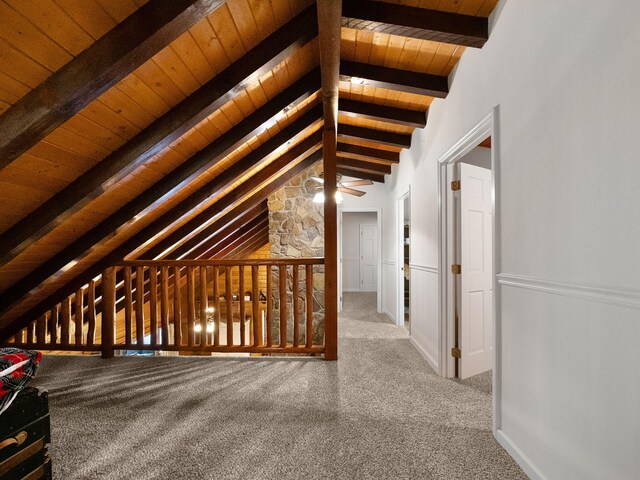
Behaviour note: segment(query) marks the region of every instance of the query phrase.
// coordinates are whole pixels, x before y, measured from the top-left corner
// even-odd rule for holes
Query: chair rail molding
[[[633,309],[640,310],[640,290],[625,287],[600,285],[585,283],[576,283],[552,280],[507,273],[501,273],[496,275],[500,286],[506,286],[527,289],[567,297],[571,297]]]
[[[412,263],[409,265],[411,270],[412,269],[427,272],[427,273],[438,274],[438,267],[423,265]]]

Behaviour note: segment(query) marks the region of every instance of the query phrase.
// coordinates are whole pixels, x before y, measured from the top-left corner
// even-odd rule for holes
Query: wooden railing
[[[323,272],[324,259],[320,258],[301,259],[138,261],[124,262],[105,271],[102,276],[72,295],[17,334],[11,343],[16,346],[45,350],[80,351],[101,351],[104,358],[113,356],[115,350],[136,351],[172,351],[206,354],[213,352],[319,354],[324,352],[322,307],[314,290],[313,276]]]

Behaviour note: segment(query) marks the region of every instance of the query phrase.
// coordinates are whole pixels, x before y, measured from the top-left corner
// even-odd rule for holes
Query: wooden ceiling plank
[[[346,61],[342,61],[340,65],[340,80],[363,85],[368,85],[389,90],[441,98],[445,98],[449,92],[448,77],[397,69],[362,63]]]
[[[128,255],[141,245],[171,226],[176,220],[168,213],[139,232],[64,285],[47,296],[19,318],[6,325],[0,325],[0,343],[5,340],[39,316],[49,310],[51,306],[59,303],[70,294],[82,287],[92,279],[99,275],[107,268],[122,261]],[[289,158],[274,162],[244,183],[230,195],[225,196],[218,201],[204,213],[209,219],[234,204],[239,196],[246,195],[269,179],[269,183],[251,196],[257,203],[263,200],[294,177],[308,168],[321,158],[321,151],[316,151],[285,172],[278,174],[279,170],[291,163]],[[196,222],[204,223],[204,218],[197,218]],[[191,231],[198,227],[191,227]]]
[[[69,119],[101,94],[113,86],[224,2],[217,0],[180,0],[169,2],[161,0],[152,0],[134,13],[52,75],[0,117],[0,168],[6,166],[60,125]]]
[[[115,235],[119,229],[136,221],[136,216],[168,195],[187,184],[201,173],[220,161],[248,137],[263,127],[264,123],[290,104],[302,92],[313,92],[317,86],[318,78],[312,75],[303,79],[301,83],[282,94],[260,110],[236,127],[160,180],[57,254],[0,294],[0,315],[29,292],[48,279],[55,275],[72,262],[77,262],[89,253],[91,249],[104,244]],[[242,160],[193,194],[180,204],[184,207],[181,216],[211,196],[217,194],[239,175],[244,173],[276,149],[319,119],[320,113],[319,107],[310,111],[280,134],[249,154]]]
[[[366,179],[371,180],[375,182],[384,183],[384,175],[365,172],[358,171],[342,167],[337,167],[337,173],[345,176],[362,179]]]
[[[30,215],[0,235],[0,244],[5,246],[0,256],[0,265],[4,264],[104,192],[131,173],[147,159],[158,153],[226,103],[258,77],[280,63],[293,52],[315,36],[316,28],[315,9],[309,8],[260,44],[240,60],[228,68],[120,148],[112,153],[38,208]]]
[[[360,171],[368,173],[383,174],[391,174],[391,165],[386,165],[371,163],[365,161],[357,160],[346,158],[342,158],[338,157],[337,166],[340,168],[345,168],[353,170]]]
[[[351,126],[353,125],[340,124],[338,130],[338,138],[352,138],[362,140],[366,140],[371,142],[395,147],[410,148],[411,144],[411,135],[407,134],[399,134],[387,132],[361,127]]]
[[[395,152],[387,150],[383,150],[357,145],[339,142],[337,147],[338,153],[338,157],[347,157],[366,161],[370,160],[387,162],[390,164],[395,164],[399,163],[399,152]]]
[[[415,128],[422,128],[426,126],[427,113],[423,112],[399,108],[390,107],[371,103],[340,98],[338,106],[339,113],[349,116],[363,118],[388,123]]]
[[[369,0],[345,0],[343,6],[343,16],[342,23],[343,27],[385,34],[459,45],[480,48],[487,42],[489,33],[487,18],[459,14],[395,4],[391,4]]]

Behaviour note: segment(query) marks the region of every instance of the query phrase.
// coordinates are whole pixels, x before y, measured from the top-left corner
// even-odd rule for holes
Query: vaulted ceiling
[[[246,254],[268,242],[265,198],[322,157],[322,84],[327,89],[320,67],[320,54],[339,56],[337,173],[383,182],[402,149],[410,147],[412,131],[426,125],[428,108],[434,98],[445,98],[449,89],[448,77],[466,47],[480,48],[488,38],[488,20],[498,0],[345,0],[342,9],[339,51],[319,52],[318,13],[315,2],[290,0],[41,0],[5,0],[0,3],[0,341],[98,275],[105,268],[126,258],[211,258]]]

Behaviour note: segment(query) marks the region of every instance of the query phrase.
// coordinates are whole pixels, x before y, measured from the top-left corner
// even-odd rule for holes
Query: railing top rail
[[[164,267],[211,266],[267,266],[274,265],[278,266],[285,265],[321,265],[325,263],[325,259],[321,257],[308,257],[306,258],[277,258],[255,259],[236,259],[204,260],[136,260],[120,262],[114,266],[121,267]]]

